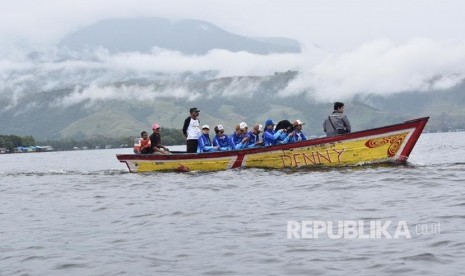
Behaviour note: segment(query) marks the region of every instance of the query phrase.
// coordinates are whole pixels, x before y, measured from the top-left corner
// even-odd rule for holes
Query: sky
[[[274,71],[299,70],[301,76],[284,91],[283,96],[310,89],[317,99],[332,98],[345,98],[358,93],[370,93],[387,94],[410,90],[447,89],[465,79],[465,1],[459,0],[229,0],[172,0],[168,1],[146,0],[24,0],[4,1],[0,10],[0,81],[11,81],[0,86],[0,92],[17,88],[25,77],[10,80],[6,77],[13,67],[16,72],[29,72],[34,65],[37,71],[64,69],[71,71],[99,67],[109,68],[117,64],[119,69],[137,70],[131,67],[135,59],[142,65],[138,69],[141,73],[171,67],[191,70],[197,66],[199,70],[212,69],[219,70],[224,75],[269,74]],[[175,19],[190,18],[208,21],[228,31],[247,36],[274,36],[294,38],[302,42],[303,52],[295,55],[277,54],[266,56],[220,51],[212,51],[204,56],[190,57],[163,51],[146,56],[135,55],[103,56],[101,64],[32,64],[22,61],[22,54],[35,50],[45,50],[53,47],[67,34],[104,19],[118,17],[135,17],[140,16],[155,16]],[[431,86],[430,79],[439,79]]]

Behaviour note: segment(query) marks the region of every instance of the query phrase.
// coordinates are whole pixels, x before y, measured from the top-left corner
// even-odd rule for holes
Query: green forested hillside
[[[180,87],[197,97],[163,96],[155,96],[149,99],[122,99],[84,100],[70,104],[60,104],[61,100],[71,95],[74,90],[70,89],[31,92],[27,97],[18,99],[14,107],[0,109],[0,134],[33,135],[37,140],[58,139],[71,139],[80,140],[95,137],[129,137],[138,136],[141,130],[149,131],[154,121],[166,128],[181,129],[190,107],[195,106],[201,109],[200,116],[201,123],[213,126],[220,123],[226,126],[227,132],[232,132],[235,124],[245,120],[248,124],[263,123],[268,118],[278,121],[282,119],[294,120],[299,119],[306,122],[304,130],[309,135],[322,135],[322,121],[332,110],[332,103],[317,102],[306,95],[297,95],[283,98],[280,93],[298,73],[289,71],[268,76],[231,77],[207,80],[203,79],[180,83],[170,84],[176,89]],[[432,116],[426,129],[430,131],[446,131],[450,129],[465,129],[465,112],[463,108],[465,101],[465,85],[463,84],[448,90],[423,92],[413,91],[396,94],[387,97],[377,96],[358,96],[346,101],[346,111],[353,125],[353,130],[359,130],[376,127],[422,116]],[[147,87],[167,86],[166,82],[162,84],[141,82],[135,82],[133,89],[148,89]],[[4,106],[9,105],[6,99],[0,99]]]

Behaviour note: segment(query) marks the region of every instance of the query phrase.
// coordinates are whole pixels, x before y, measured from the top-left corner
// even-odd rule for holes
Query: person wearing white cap
[[[218,146],[218,150],[223,151],[227,151],[232,149],[229,138],[225,133],[224,135],[224,128],[222,124],[218,125],[214,128],[216,135],[213,141],[213,146]]]
[[[233,148],[234,149],[239,150],[237,149],[242,149],[247,147],[249,139],[246,135],[246,131],[247,125],[245,122],[242,122],[238,125],[236,125],[234,133],[230,135],[230,143]]]
[[[263,131],[263,126],[260,124],[255,124],[252,130],[247,133],[247,137],[249,137],[248,146],[248,148],[251,148],[261,146],[263,145],[263,141],[259,134]]]
[[[302,126],[306,123],[303,123],[298,119],[294,121],[293,124],[295,132],[294,136],[292,137],[292,141],[290,142],[294,142],[303,141],[307,140],[306,136],[302,133]]]
[[[202,128],[202,135],[198,138],[198,142],[197,153],[210,152],[212,152],[218,150],[218,146],[213,146],[209,136],[209,126],[207,125],[203,125]]]

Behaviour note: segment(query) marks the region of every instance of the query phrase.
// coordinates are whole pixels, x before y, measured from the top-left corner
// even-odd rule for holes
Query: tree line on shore
[[[0,135],[0,148],[4,148],[5,149],[9,152],[14,152],[14,149],[18,147],[22,147],[33,146],[35,145],[35,141],[34,137],[30,136],[26,136],[6,135]]]
[[[2,135],[0,135],[0,148],[4,148],[11,153],[15,152],[15,149],[19,147],[42,146],[51,146],[55,150],[61,151],[86,148],[89,149],[95,149],[127,147],[133,147],[134,139],[140,137],[139,132],[132,137],[123,137],[115,138],[100,136],[82,140],[70,139],[36,141],[33,136]],[[175,145],[181,145],[185,143],[185,138],[183,135],[181,130],[177,129],[161,128],[162,142],[163,144],[168,146]]]

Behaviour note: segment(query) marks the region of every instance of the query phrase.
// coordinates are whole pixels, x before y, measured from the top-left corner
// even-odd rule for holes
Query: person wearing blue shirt
[[[276,143],[277,138],[281,135],[282,131],[282,130],[277,131],[277,133],[274,129],[275,124],[276,125],[271,119],[268,119],[265,124],[265,128],[263,136],[263,138],[265,146],[275,145]]]
[[[198,139],[198,144],[197,153],[210,152],[217,151],[218,149],[218,147],[212,145],[209,135],[209,126],[207,125],[203,125],[202,128],[202,134]]]
[[[265,141],[265,146],[267,146],[279,144],[284,144],[289,142],[290,137],[292,137],[293,133],[294,132],[292,132],[288,134],[286,129],[274,130],[274,126],[277,125],[270,119],[268,119],[265,124],[265,129],[263,137],[264,143]]]
[[[217,146],[219,151],[227,151],[232,149],[229,138],[228,136],[224,134],[224,129],[223,125],[219,125],[214,128],[216,135],[213,141],[213,146]]]
[[[276,140],[276,144],[285,144],[291,142],[294,136],[295,132],[293,131],[289,133],[288,133],[286,129],[283,129],[281,133]]]
[[[247,127],[247,123],[243,122],[238,125],[236,125],[236,131],[230,135],[230,143],[233,149],[237,149],[236,150],[245,148],[247,147],[249,138],[245,135],[245,131]]]
[[[294,136],[291,138],[291,142],[296,142],[303,141],[307,140],[306,136],[304,135],[302,131],[302,126],[306,123],[303,123],[299,120],[295,120],[293,124],[295,132]]]
[[[261,131],[263,130],[263,126],[259,124],[255,124],[252,130],[247,133],[247,137],[249,137],[248,144],[248,148],[252,148],[261,146],[263,145],[263,141],[261,137],[260,136]]]

